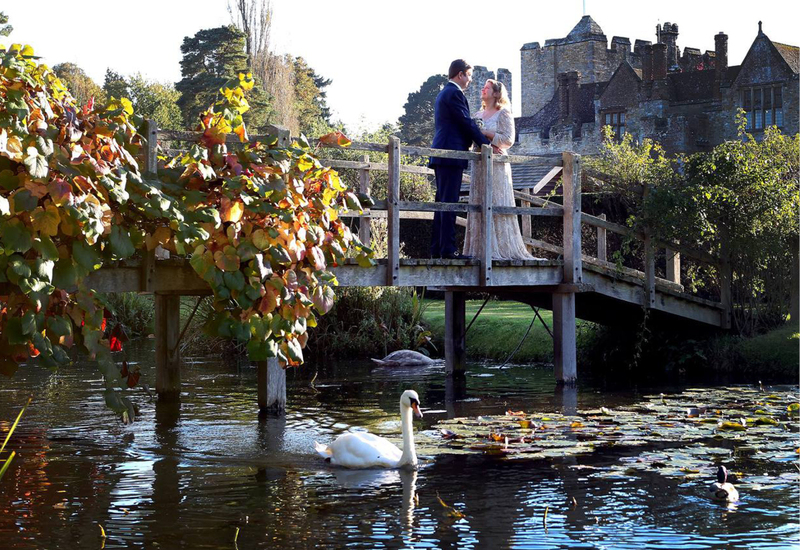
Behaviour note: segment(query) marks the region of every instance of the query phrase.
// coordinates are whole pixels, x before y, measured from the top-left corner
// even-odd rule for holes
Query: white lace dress
[[[524,244],[516,215],[495,215],[493,216],[492,259],[535,259],[528,252]],[[492,200],[493,206],[515,206],[513,191],[511,167],[509,163],[493,163]],[[485,129],[496,133],[491,143],[505,151],[513,145],[515,133],[513,115],[506,109],[502,109],[484,121]],[[481,213],[468,213],[465,239],[464,254],[477,258],[482,251],[483,243]],[[482,170],[475,170],[479,163],[471,162],[471,176],[469,204],[482,204],[484,200]],[[479,111],[476,116],[483,116],[483,111]]]

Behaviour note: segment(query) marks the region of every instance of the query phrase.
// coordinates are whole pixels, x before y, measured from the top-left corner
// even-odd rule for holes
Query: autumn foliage
[[[350,255],[369,265],[369,253],[338,217],[340,209],[361,209],[360,198],[348,190],[335,171],[322,167],[305,141],[297,140],[288,147],[277,147],[277,138],[261,143],[250,143],[242,117],[249,107],[245,96],[254,80],[243,74],[222,86],[218,101],[202,115],[198,128],[203,136],[175,159],[159,156],[157,175],[143,173],[144,125],[126,98],[112,98],[104,105],[79,106],[51,70],[37,62],[29,46],[0,47],[0,248],[0,372],[11,376],[21,362],[53,368],[70,363],[79,349],[96,359],[106,383],[106,401],[113,409],[130,415],[133,410],[115,389],[136,384],[127,368],[119,369],[111,353],[120,350],[125,339],[117,327],[105,327],[108,310],[86,282],[89,274],[113,262],[159,246],[190,258],[190,265],[213,289],[215,313],[206,328],[213,334],[234,337],[246,343],[252,359],[278,357],[283,365],[300,365],[309,327],[333,306],[335,278],[328,268]]]

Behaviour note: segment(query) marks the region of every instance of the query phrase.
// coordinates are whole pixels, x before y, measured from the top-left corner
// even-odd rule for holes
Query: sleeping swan
[[[410,466],[416,468],[418,460],[415,451],[412,420],[412,412],[421,419],[422,414],[419,408],[419,396],[414,390],[405,390],[400,399],[400,408],[403,444],[402,451],[387,439],[365,432],[350,432],[342,434],[329,446],[322,445],[314,442],[315,450],[324,458],[334,465],[350,468],[399,468],[405,466]]]

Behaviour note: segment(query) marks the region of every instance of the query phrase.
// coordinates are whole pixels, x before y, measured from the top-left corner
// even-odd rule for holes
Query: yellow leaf
[[[50,204],[44,209],[38,206],[32,213],[32,224],[35,230],[42,234],[52,237],[57,235],[59,226],[61,220],[58,209],[55,205]]]
[[[220,218],[222,222],[229,222],[238,223],[242,218],[244,210],[244,205],[240,200],[232,201],[225,197],[221,198]]]

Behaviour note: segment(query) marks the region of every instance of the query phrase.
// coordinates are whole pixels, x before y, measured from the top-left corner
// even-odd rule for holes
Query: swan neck
[[[415,450],[415,445],[413,431],[412,411],[410,407],[401,406],[401,424],[403,444],[402,454],[398,466],[410,465],[417,466],[417,458]]]

